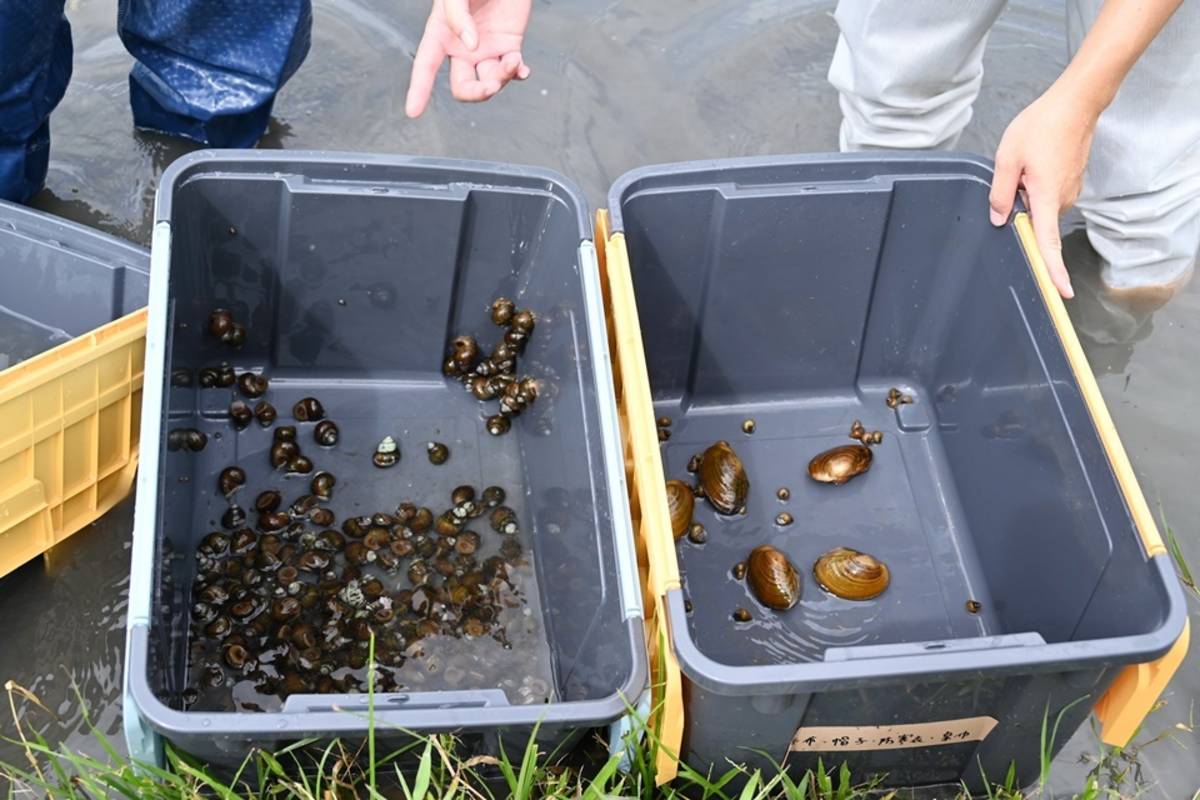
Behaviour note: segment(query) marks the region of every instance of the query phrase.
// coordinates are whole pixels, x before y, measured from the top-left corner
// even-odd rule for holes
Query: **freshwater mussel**
[[[681,538],[687,533],[692,520],[694,508],[694,495],[692,487],[680,480],[673,479],[666,482],[667,503],[673,536],[677,540]]]
[[[819,585],[827,592],[843,599],[852,600],[868,600],[883,594],[890,582],[890,572],[887,565],[868,554],[847,547],[838,547],[822,555],[814,564],[813,573]]]
[[[849,434],[850,438],[859,440],[858,444],[837,446],[816,455],[809,462],[808,471],[811,478],[819,482],[840,485],[865,472],[870,468],[872,461],[872,452],[869,445],[881,443],[883,434],[879,431],[867,432],[860,420],[855,420]]]
[[[741,461],[727,441],[721,440],[712,445],[702,454],[698,470],[699,487],[703,495],[719,514],[730,515],[744,512],[749,489],[749,481]]]
[[[801,575],[782,552],[770,545],[762,545],[751,551],[746,562],[746,575],[750,586],[756,598],[764,605],[775,610],[786,610],[791,608],[798,602],[801,592]]]

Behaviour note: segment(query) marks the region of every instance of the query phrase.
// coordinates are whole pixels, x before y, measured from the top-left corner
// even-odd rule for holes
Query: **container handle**
[[[1095,705],[1094,712],[1101,725],[1101,739],[1104,744],[1119,747],[1128,745],[1183,661],[1188,651],[1190,638],[1190,620],[1187,620],[1179,637],[1167,653],[1155,661],[1125,666],[1106,692]]]
[[[374,695],[374,713],[459,708],[484,708],[510,705],[503,690],[497,689],[480,690],[441,691],[410,693],[382,693]],[[283,708],[284,713],[338,712],[367,713],[371,708],[371,698],[365,694],[341,695],[332,696],[327,694],[296,694],[288,697]]]

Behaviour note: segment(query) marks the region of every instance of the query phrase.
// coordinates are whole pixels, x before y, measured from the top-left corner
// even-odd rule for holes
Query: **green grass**
[[[666,787],[655,787],[654,765],[659,745],[652,730],[643,726],[628,746],[629,772],[620,771],[620,758],[605,756],[582,762],[578,753],[542,752],[532,735],[521,753],[500,752],[497,756],[465,754],[459,740],[450,735],[422,736],[409,733],[406,746],[384,753],[378,750],[373,692],[369,692],[367,741],[355,749],[340,742],[299,741],[274,753],[253,751],[232,774],[216,775],[191,758],[167,748],[167,769],[130,762],[91,721],[84,708],[84,720],[104,756],[96,758],[47,742],[43,735],[29,730],[17,713],[17,697],[49,713],[34,694],[11,683],[7,686],[16,734],[8,739],[23,746],[26,764],[0,764],[0,786],[8,782],[8,798],[45,797],[79,800],[104,797],[174,800],[206,798],[262,800],[426,799],[471,800],[578,798],[589,800],[618,797],[653,800],[686,796],[714,800],[892,800],[904,795],[887,788],[886,776],[856,776],[844,765],[824,765],[797,775],[767,757],[772,765],[768,770],[751,770],[731,764],[723,774],[704,775],[682,764],[678,778]],[[1137,748],[1118,749],[1101,747],[1096,761],[1075,797],[1084,800],[1121,800],[1139,797],[1147,786],[1137,773]],[[1066,707],[1052,719],[1048,708],[1042,723],[1040,771],[1035,785],[1024,792],[1018,785],[1015,763],[998,782],[981,773],[989,800],[1023,800],[1046,797],[1053,748]],[[964,787],[955,800],[969,798]],[[604,752],[598,741],[591,752]],[[1141,747],[1169,737],[1161,735]]]

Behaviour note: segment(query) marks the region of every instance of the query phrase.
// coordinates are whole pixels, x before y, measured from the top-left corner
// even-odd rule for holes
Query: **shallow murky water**
[[[525,52],[534,78],[487,105],[463,106],[450,101],[443,80],[428,116],[412,123],[402,116],[409,65],[427,4],[381,0],[317,0],[313,53],[279,99],[264,147],[337,149],[456,156],[546,165],[578,180],[595,206],[616,176],[636,165],[686,159],[835,149],[839,111],[825,75],[836,38],[831,2],[695,0],[537,2]],[[119,680],[131,502],[61,548],[49,570],[37,561],[0,582],[0,619],[6,628],[0,654],[0,678],[13,678],[38,692],[67,721],[71,743],[91,750],[70,685],[75,681],[100,728],[119,742]],[[188,145],[132,131],[127,102],[128,57],[115,35],[116,0],[68,0],[76,47],[74,82],[52,120],[53,149],[48,188],[34,202],[40,208],[146,244],[157,176]],[[1200,432],[1190,423],[1190,401],[1200,396],[1194,326],[1200,317],[1200,282],[1195,282],[1124,344],[1097,344],[1103,333],[1084,343],[1150,502],[1160,503],[1193,563],[1200,563],[1200,499],[1189,458],[1200,451]],[[990,39],[982,94],[960,147],[990,154],[1009,119],[1051,81],[1066,60],[1061,8],[1050,0],[1011,4]],[[1195,735],[1174,727],[1191,721],[1191,699],[1200,695],[1200,659],[1191,659],[1145,726],[1144,741],[1171,730],[1177,739],[1154,743],[1139,754],[1146,778],[1158,784],[1147,797],[1190,798],[1200,781]],[[1071,743],[1056,766],[1054,783],[1067,795],[1081,784],[1080,754],[1096,752],[1095,738],[1085,729]],[[1092,330],[1096,321],[1085,290],[1072,312]],[[46,716],[29,711],[28,720],[49,732]],[[0,744],[0,758],[12,759],[13,749]]]

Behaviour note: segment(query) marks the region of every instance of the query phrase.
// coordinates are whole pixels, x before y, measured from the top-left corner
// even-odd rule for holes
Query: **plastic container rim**
[[[1115,667],[1155,660],[1169,651],[1182,634],[1188,619],[1183,591],[1165,553],[1146,557],[1157,571],[1168,608],[1158,627],[1146,633],[1092,640],[993,649],[951,650],[917,650],[931,644],[991,639],[996,637],[917,641],[911,654],[772,665],[734,666],[704,656],[693,640],[686,621],[682,588],[667,589],[664,604],[674,652],[685,675],[699,687],[721,694],[741,695],[814,692],[898,683],[956,674],[978,673],[985,670],[1014,674],[1048,671],[1071,665],[1109,665]],[[612,185],[607,198],[611,239],[620,236],[624,247],[624,228],[621,206],[627,192],[640,181],[663,175],[678,176],[705,171],[831,163],[895,164],[930,168],[878,177],[884,179],[958,175],[988,184],[995,164],[991,159],[967,153],[868,153],[864,152],[714,159],[636,167],[620,176]],[[1128,514],[1130,502],[1122,486],[1121,498]],[[1013,215],[1026,211],[1019,198]],[[1015,239],[1020,238],[1011,222],[1007,228]],[[1098,437],[1095,419],[1089,414],[1089,421]],[[799,185],[823,183],[819,181],[797,181]],[[1059,343],[1066,349],[1058,330]]]

